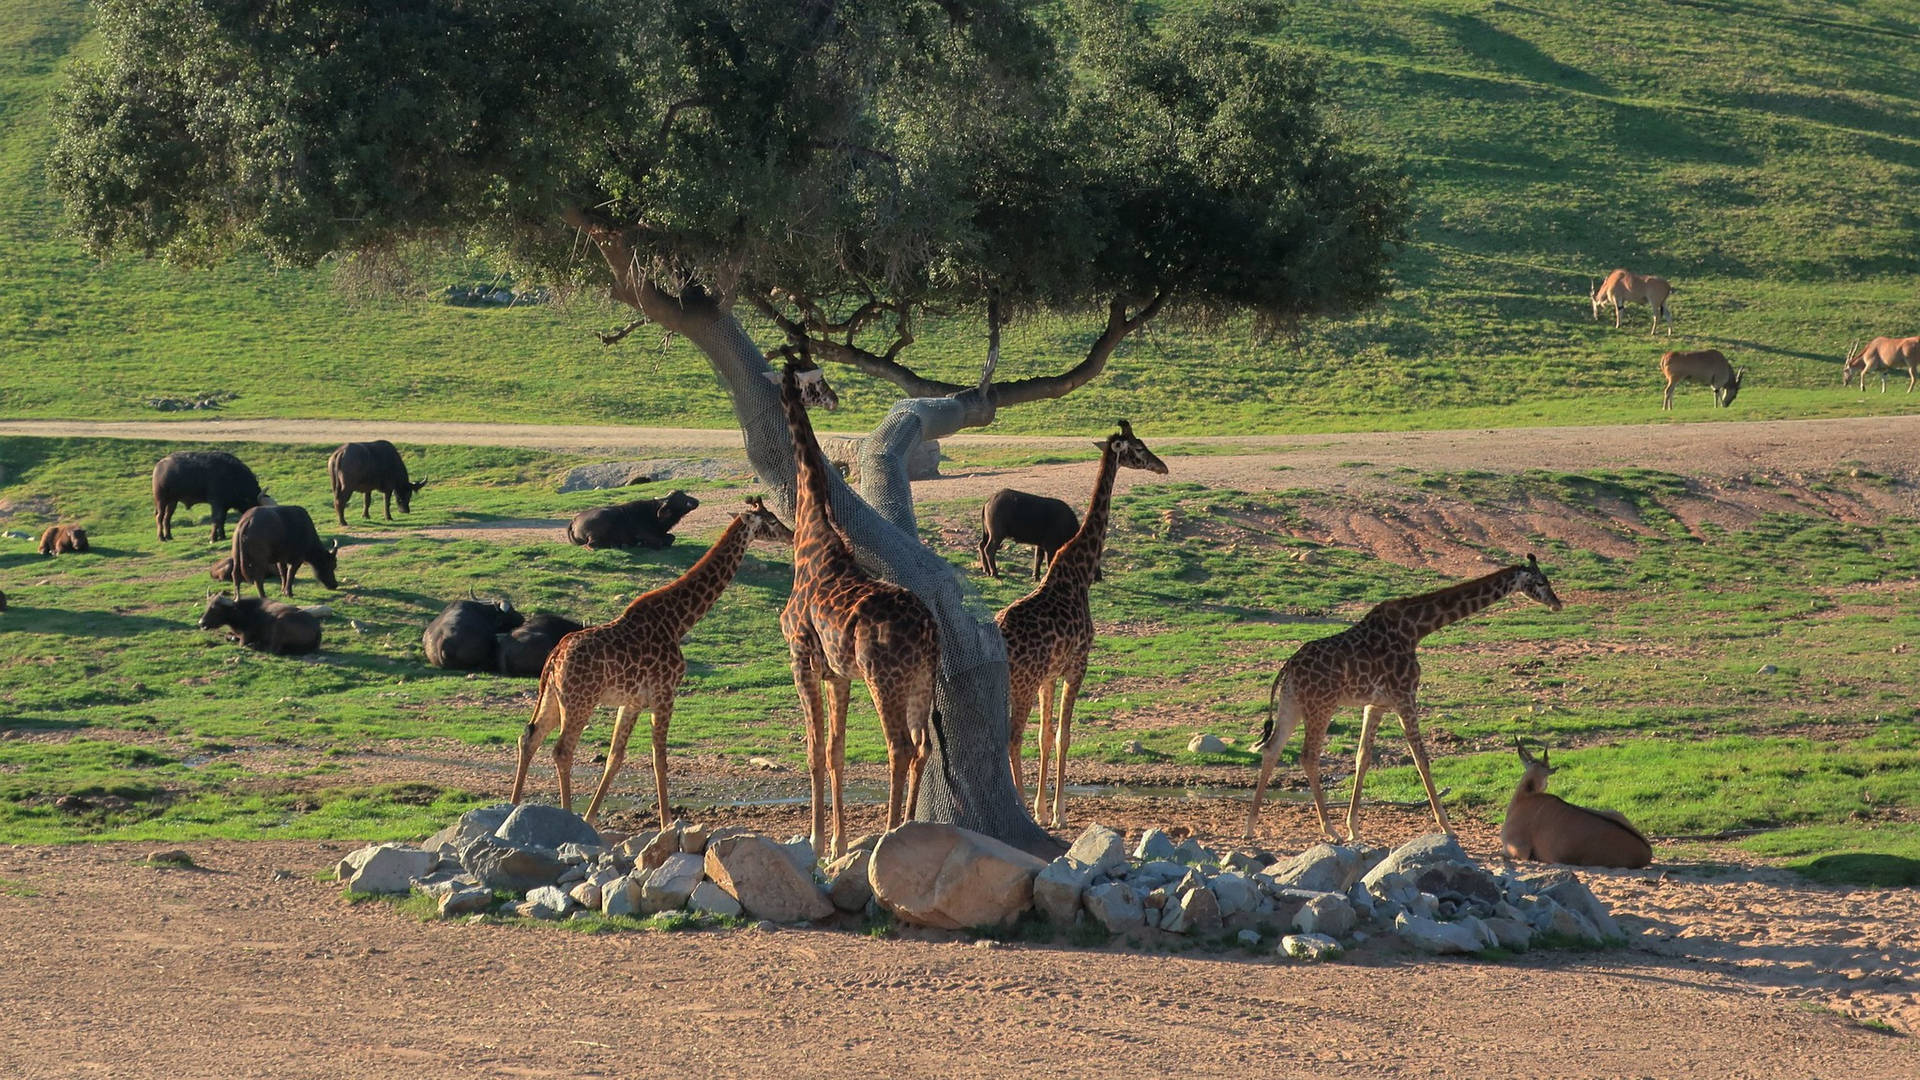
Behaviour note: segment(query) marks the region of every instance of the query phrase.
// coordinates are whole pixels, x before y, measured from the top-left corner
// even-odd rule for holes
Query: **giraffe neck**
[[[845,544],[836,527],[831,514],[829,485],[823,458],[808,415],[797,390],[782,387],[782,399],[794,452],[796,465],[795,526],[796,569],[802,565],[802,552],[824,545],[830,548],[844,548]]]
[[[1520,582],[1522,567],[1509,567],[1457,585],[1427,593],[1388,601],[1376,607],[1366,618],[1395,622],[1418,640],[1450,624],[1470,617],[1511,593]]]
[[[644,607],[669,612],[682,634],[703,618],[731,582],[744,558],[750,534],[747,516],[734,519],[713,546],[691,567],[676,580],[640,596],[629,604],[620,619],[635,615]]]
[[[1090,585],[1096,568],[1100,562],[1109,521],[1110,501],[1118,466],[1116,453],[1110,444],[1103,449],[1092,495],[1080,527],[1073,537],[1055,553],[1043,585],[1067,584],[1084,588]]]

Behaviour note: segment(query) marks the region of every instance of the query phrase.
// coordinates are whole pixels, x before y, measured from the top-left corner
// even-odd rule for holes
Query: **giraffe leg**
[[[1443,832],[1451,835],[1453,832],[1431,775],[1428,758],[1418,723],[1418,709],[1416,705],[1409,704],[1397,711],[1404,731],[1408,739],[1413,757],[1427,794],[1437,824]]]
[[[889,771],[888,806],[884,830],[891,831],[904,822],[914,809],[917,792],[911,790],[916,749],[913,743],[902,696],[898,690],[883,694],[876,683],[870,680],[867,685],[878,715],[887,748]]]
[[[1064,824],[1063,806],[1067,758],[1071,742],[1071,717],[1078,690],[1085,673],[1083,669],[1066,680],[1061,698],[1059,715],[1056,720],[1056,768],[1050,828],[1062,828]]]
[[[1261,802],[1282,749],[1301,718],[1301,708],[1290,689],[1284,693],[1277,706],[1274,728],[1264,747],[1261,768],[1242,838],[1251,839],[1258,819]]]
[[[908,791],[905,810],[905,820],[917,818],[923,774],[931,751],[931,706],[933,694],[929,687],[924,707],[916,706],[915,711],[919,717],[919,723],[911,729],[910,734],[914,753],[908,780]]]
[[[672,712],[672,693],[668,690],[653,710],[651,728],[653,761],[658,809],[662,828],[670,827],[670,813],[668,797],[666,741]]]
[[[1320,758],[1323,750],[1327,727],[1326,723],[1308,723],[1303,734],[1303,747],[1300,758],[1314,802],[1316,814],[1324,837],[1327,841],[1337,843],[1338,838],[1332,829],[1327,815],[1323,788],[1320,779]]]
[[[1364,778],[1370,765],[1373,740],[1378,726],[1378,711],[1376,706],[1369,704],[1364,709],[1358,748],[1356,752],[1355,768],[1347,817],[1348,845],[1359,845],[1358,812]]]
[[[626,746],[638,716],[638,709],[628,706],[621,706],[616,709],[614,728],[603,773],[584,815],[584,819],[590,823],[594,821],[616,774],[623,765]]]
[[[561,721],[559,738],[555,742],[554,752],[561,808],[571,812],[571,773],[577,741],[591,712],[591,708],[572,708],[563,694],[560,704]]]
[[[833,825],[831,848],[826,854],[827,858],[839,858],[845,847],[844,792],[846,718],[850,688],[850,680],[829,677],[825,683],[829,716],[827,735],[827,751],[831,790]],[[815,847],[816,857],[821,855],[820,849]]]
[[[1055,680],[1050,673],[1039,689],[1041,717],[1039,735],[1039,753],[1033,809],[1033,816],[1037,822],[1041,819],[1045,803],[1048,784],[1048,770],[1054,735],[1054,722],[1053,713],[1055,693]]]
[[[516,806],[522,801],[532,756],[536,750],[560,719],[557,691],[549,685],[541,688],[532,716],[524,727],[519,739],[518,750],[518,762],[510,801]]]
[[[825,711],[821,698],[821,684],[815,659],[795,648],[791,659],[794,681],[800,698],[806,726],[806,737],[810,782],[811,828],[810,837],[816,853],[821,852],[825,834],[825,821],[823,797],[826,767],[824,730]]]
[[[1010,688],[1009,760],[1017,796],[1024,797],[1024,781],[1022,757],[1024,734],[1036,702],[1037,688],[1029,686],[1015,685]]]

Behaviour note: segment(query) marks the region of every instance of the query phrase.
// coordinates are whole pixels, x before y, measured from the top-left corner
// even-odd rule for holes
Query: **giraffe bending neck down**
[[[1347,821],[1348,843],[1359,843],[1358,808],[1377,723],[1376,710],[1391,710],[1398,715],[1437,824],[1446,833],[1452,832],[1433,780],[1418,723],[1417,691],[1421,670],[1415,653],[1420,640],[1439,629],[1466,618],[1517,591],[1559,612],[1562,604],[1531,554],[1526,564],[1511,566],[1449,588],[1380,603],[1350,629],[1304,644],[1285,664],[1270,687],[1269,715],[1258,748],[1263,750],[1260,773],[1243,836],[1251,839],[1266,788],[1281,751],[1297,724],[1305,726],[1301,759],[1324,836],[1338,842],[1329,822],[1319,776],[1319,759],[1333,711],[1346,705],[1364,707]]]
[[[876,707],[888,750],[890,781],[886,828],[893,829],[917,812],[921,778],[940,717],[932,711],[938,667],[938,630],[929,607],[909,590],[866,574],[833,519],[825,464],[803,403],[795,367],[789,364],[782,381],[782,397],[796,462],[794,585],[780,620],[806,722],[811,788],[811,837],[815,852],[837,857],[845,848],[844,807],[845,731],[851,679],[864,680]],[[830,777],[833,812],[831,847],[825,849],[823,791]]]
[[[1050,753],[1056,766],[1050,827],[1062,827],[1066,761],[1071,739],[1071,713],[1086,671],[1094,633],[1089,590],[1100,566],[1109,519],[1111,494],[1118,468],[1126,467],[1164,475],[1168,468],[1132,433],[1129,422],[1120,420],[1120,431],[1097,443],[1101,456],[1091,499],[1078,532],[1056,552],[1042,583],[1031,593],[995,615],[1007,645],[1010,685],[1009,761],[1017,791],[1024,785],[1021,754],[1025,729],[1037,696],[1041,709],[1038,773],[1033,809],[1035,819],[1040,820],[1046,801]],[[1056,682],[1063,683],[1057,720],[1054,711]]]
[[[625,748],[641,709],[652,711],[652,755],[661,827],[670,826],[665,743],[675,694],[687,668],[679,645],[683,637],[704,617],[735,577],[751,540],[792,541],[794,534],[755,497],[747,499],[749,510],[735,515],[715,545],[675,581],[637,597],[613,621],[566,635],[544,664],[533,714],[520,736],[518,765],[510,801],[520,803],[533,752],[557,724],[562,729],[554,748],[561,807],[571,810],[571,772],[577,743],[593,712],[603,703],[617,707],[615,726],[603,774],[584,817],[594,820],[624,759]]]

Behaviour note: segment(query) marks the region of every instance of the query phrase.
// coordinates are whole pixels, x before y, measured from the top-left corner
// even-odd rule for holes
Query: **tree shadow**
[[[191,628],[193,622],[142,615],[121,614],[110,612],[77,612],[59,608],[30,606],[13,603],[0,618],[5,620],[0,627],[11,633],[30,633],[79,637],[102,637],[125,638],[153,632]]]
[[[1434,22],[1451,32],[1462,50],[1495,70],[1547,85],[1555,85],[1591,94],[1610,95],[1615,91],[1609,84],[1588,73],[1558,61],[1524,38],[1494,26],[1478,16],[1434,11],[1429,16]]]

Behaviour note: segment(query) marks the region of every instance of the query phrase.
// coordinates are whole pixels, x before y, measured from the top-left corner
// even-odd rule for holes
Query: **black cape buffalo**
[[[260,572],[262,576],[252,579],[260,596],[264,597],[264,571],[270,567],[277,571],[284,595],[291,596],[294,578],[301,563],[310,564],[318,581],[328,589],[336,589],[338,585],[335,575],[338,541],[331,546],[322,545],[310,515],[300,506],[258,506],[242,515],[234,530],[230,557],[234,565],[230,569],[236,598],[240,594],[245,572],[235,572],[235,568]]]
[[[1034,579],[1039,580],[1048,561],[1057,550],[1076,534],[1081,523],[1072,507],[1059,499],[1002,488],[989,498],[982,511],[983,530],[977,546],[982,571],[995,578],[1001,577],[996,555],[1002,543],[1009,542],[1032,544],[1035,548]]]
[[[569,524],[566,535],[570,542],[590,549],[635,546],[657,549],[669,547],[673,540],[670,532],[686,515],[699,506],[699,501],[682,490],[674,490],[663,499],[644,499],[581,512]]]
[[[508,633],[498,635],[498,666],[501,674],[511,676],[538,677],[551,653],[565,635],[583,629],[583,624],[560,616],[542,614],[533,616],[522,625]]]
[[[302,654],[317,651],[321,638],[321,623],[317,617],[292,605],[260,598],[231,599],[221,592],[211,596],[199,623],[202,629],[225,627],[248,648],[280,654]]]
[[[522,625],[525,617],[505,601],[494,602],[466,599],[452,602],[426,626],[422,639],[428,661],[433,666],[450,669],[481,670],[497,670],[498,638]]]
[[[396,498],[403,513],[410,513],[411,496],[423,487],[427,481],[410,482],[407,467],[393,444],[385,440],[363,443],[346,442],[329,457],[328,466],[338,524],[346,525],[344,510],[354,492],[363,494],[363,518],[370,519],[371,495],[375,492],[383,493],[385,518],[391,522],[393,503]]]
[[[157,463],[151,476],[158,539],[165,541],[172,538],[171,522],[176,507],[205,503],[209,505],[213,524],[211,540],[218,541],[226,538],[224,523],[228,511],[244,511],[267,501],[256,478],[248,467],[232,454],[221,452],[182,451],[169,454]]]

